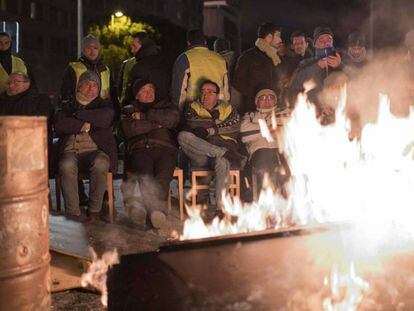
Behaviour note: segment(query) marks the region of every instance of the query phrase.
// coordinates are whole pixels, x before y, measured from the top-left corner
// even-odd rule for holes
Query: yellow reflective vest
[[[226,61],[218,54],[209,50],[207,47],[195,47],[185,52],[185,54],[189,62],[189,66],[190,76],[187,82],[187,88],[186,101],[190,101],[199,98],[199,92],[201,84],[206,80],[210,80],[216,83],[220,89],[220,94],[224,95],[224,99],[227,99],[227,94],[225,94],[224,85],[224,77],[227,72]]]
[[[101,88],[100,93],[100,97],[103,99],[109,99],[110,97],[110,71],[109,69],[106,65],[106,70],[100,72]],[[86,72],[88,70],[87,67],[81,62],[77,61],[75,62],[71,62],[70,65],[74,71],[76,75],[76,86],[82,73]]]
[[[234,108],[233,108],[231,104],[227,102],[220,102],[215,109],[219,110],[219,115],[218,120],[222,122],[226,120],[232,112]],[[196,114],[203,119],[211,119],[212,117],[211,113],[198,101],[195,101],[190,104],[191,109],[193,109]],[[235,139],[229,136],[224,135],[220,135],[220,137],[226,140],[231,140],[235,142],[237,142]]]
[[[25,64],[23,60],[20,58],[16,56],[12,55],[11,57],[12,61],[12,68],[11,73],[19,71],[24,73],[27,74],[27,69]],[[7,81],[9,77],[9,75],[0,63],[0,93],[4,92],[6,90],[7,86]]]
[[[126,95],[126,90],[129,79],[129,74],[131,70],[136,63],[136,58],[134,57],[128,59],[123,62],[122,82],[122,88],[120,97],[118,98],[120,103],[123,103],[124,100]]]

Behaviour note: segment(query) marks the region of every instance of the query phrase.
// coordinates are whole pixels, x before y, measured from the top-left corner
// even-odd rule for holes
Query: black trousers
[[[169,187],[177,161],[177,150],[165,147],[151,147],[147,148],[142,148],[131,151],[127,158],[127,171],[136,174],[141,185],[142,191],[152,192],[154,186],[151,181],[155,182],[155,187],[159,188],[157,195],[159,199],[166,201],[168,197]]]
[[[250,160],[250,164],[252,168],[252,173],[258,174],[258,187],[261,187],[263,177],[265,173],[268,173],[270,179],[275,187],[279,189],[283,189],[289,179],[291,175],[287,160],[284,155],[279,152],[277,148],[271,149],[266,149],[262,148],[264,149],[259,149],[253,153]]]

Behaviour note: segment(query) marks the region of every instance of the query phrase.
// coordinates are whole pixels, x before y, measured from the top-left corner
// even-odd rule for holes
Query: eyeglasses
[[[7,85],[18,84],[26,83],[29,81],[17,80],[12,81],[14,80],[10,81],[7,81],[6,83]]]
[[[277,98],[273,95],[262,95],[257,98],[260,100],[264,100],[262,101],[267,100],[274,100]]]

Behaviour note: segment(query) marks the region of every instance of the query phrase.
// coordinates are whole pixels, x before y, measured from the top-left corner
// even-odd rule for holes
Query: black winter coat
[[[43,94],[38,94],[38,92],[32,88],[29,88],[28,90],[18,95],[10,96],[5,92],[0,95],[0,115],[10,115],[17,116],[15,115],[34,116],[46,116],[50,120],[53,116],[54,108],[50,102],[49,97]]]
[[[151,146],[166,147],[176,149],[177,147],[176,136],[176,130],[179,120],[179,113],[177,108],[172,103],[163,101],[159,101],[154,104],[144,104],[136,103],[124,107],[121,122],[122,131],[124,136],[127,141],[129,151],[147,146]],[[145,118],[141,120],[132,119],[132,114],[135,112],[142,112],[145,116]]]
[[[238,60],[233,76],[232,88],[233,87],[242,94],[242,107],[237,108],[242,116],[245,112],[256,111],[256,106],[254,100],[257,88],[263,85],[267,85],[271,87],[276,91],[278,86],[277,84],[278,80],[278,66],[274,66],[272,60],[263,52],[256,47],[254,47],[242,53]]]
[[[136,63],[130,71],[128,81],[126,92],[126,97],[123,106],[133,104],[135,97],[132,90],[134,82],[138,79],[145,79],[153,83],[156,87],[157,97],[161,100],[168,100],[169,96],[169,90],[171,82],[171,71],[170,67],[160,53],[159,49],[152,40],[148,40],[135,55]]]
[[[99,97],[98,97],[85,107],[74,101],[56,114],[55,129],[56,134],[59,138],[59,154],[62,154],[64,149],[65,144],[70,135],[79,134],[84,123],[87,122],[91,124],[91,128],[89,132],[92,139],[98,147],[101,150],[109,156],[111,164],[110,168],[112,172],[117,172],[117,148],[115,139],[112,133],[112,128],[115,114],[110,101],[108,100],[103,100]]]

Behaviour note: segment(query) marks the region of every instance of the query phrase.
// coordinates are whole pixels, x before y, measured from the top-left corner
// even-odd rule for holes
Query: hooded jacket
[[[135,55],[135,63],[130,71],[126,88],[123,105],[131,105],[135,100],[132,93],[132,86],[137,79],[145,79],[151,81],[156,87],[159,100],[168,100],[171,72],[168,64],[166,64],[165,58],[161,56],[159,47],[151,40],[146,39],[139,51]]]

